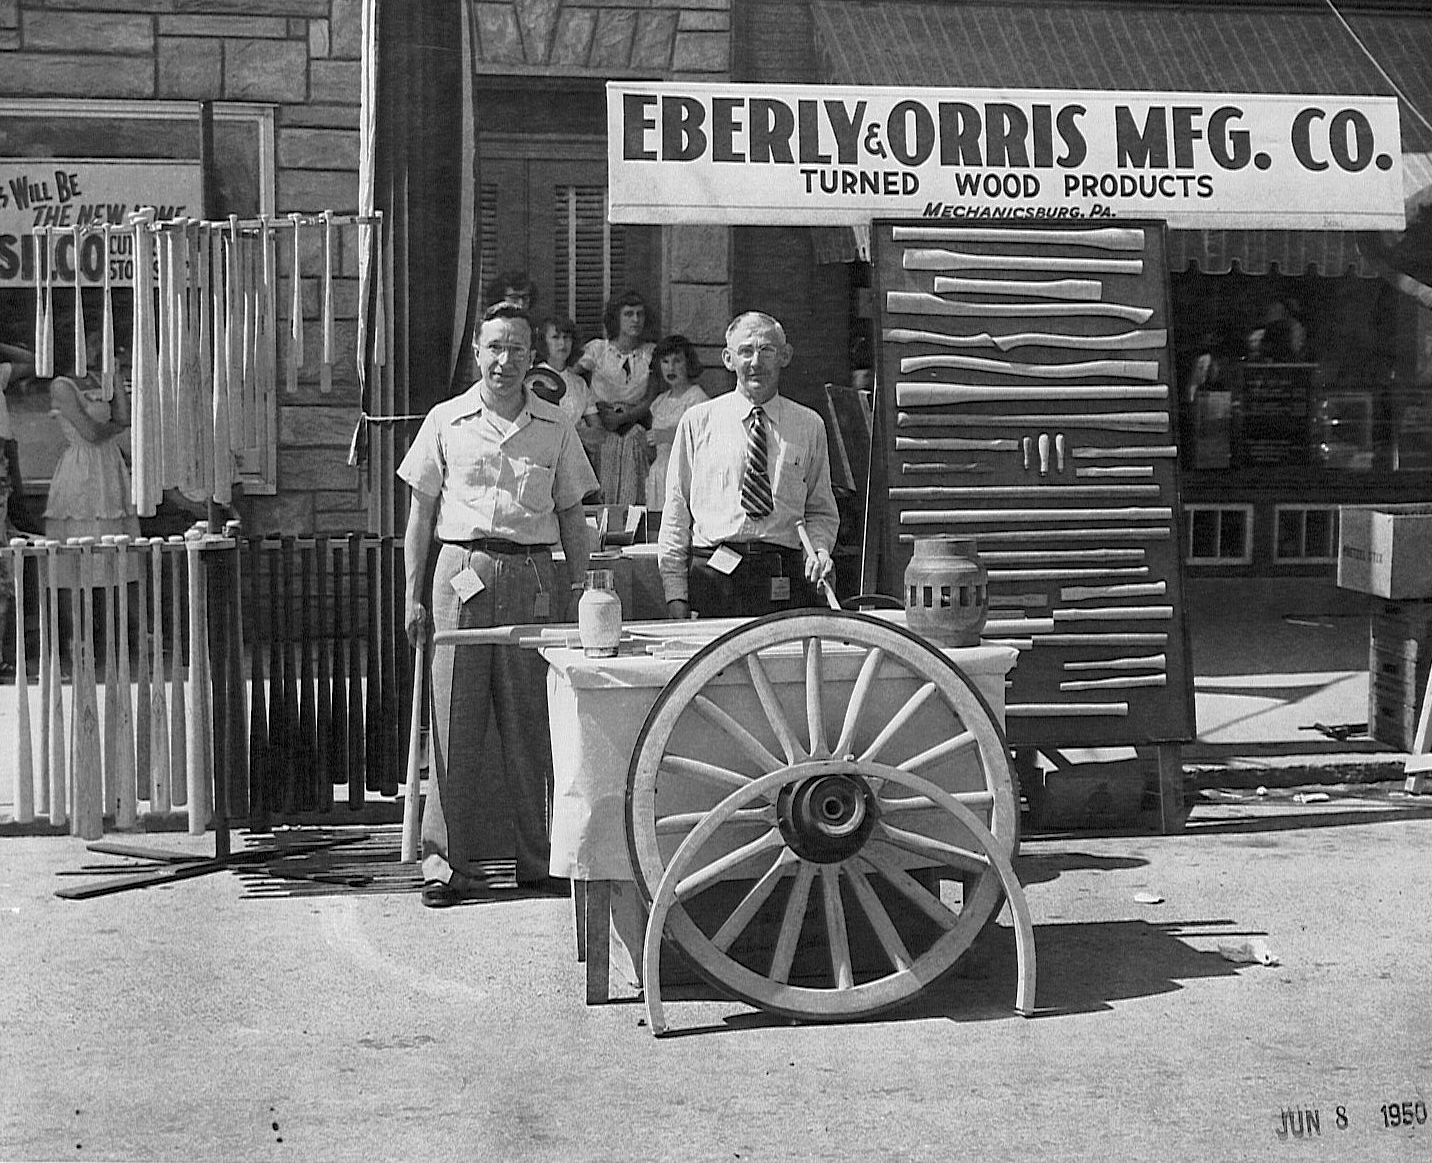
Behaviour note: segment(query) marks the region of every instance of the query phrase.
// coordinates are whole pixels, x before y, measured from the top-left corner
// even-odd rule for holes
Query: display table
[[[548,665],[549,716],[555,775],[550,872],[573,882],[579,958],[585,958],[587,1003],[608,1000],[614,932],[624,969],[634,985],[640,985],[630,951],[642,948],[646,911],[635,887],[626,833],[626,793],[628,770],[644,721],[664,686],[684,664],[684,657],[656,657],[637,647],[615,658],[587,658],[579,648],[555,647],[541,650]],[[1002,728],[1006,676],[1016,661],[1017,651],[1001,645],[944,650],[945,655],[969,678]],[[861,651],[827,651],[823,693],[833,706],[842,706],[856,677]],[[728,688],[713,687],[713,701],[750,724],[755,713],[741,702],[751,688],[734,679]],[[877,680],[875,697],[893,710],[910,697],[916,684],[905,677]],[[969,757],[956,757],[939,776],[940,785],[954,792],[978,785],[981,777],[964,769]],[[795,679],[803,664],[798,653],[788,658],[770,657],[766,662],[777,691]],[[703,739],[698,729],[685,742],[686,754],[702,754]],[[912,737],[902,741],[912,753],[939,741]]]

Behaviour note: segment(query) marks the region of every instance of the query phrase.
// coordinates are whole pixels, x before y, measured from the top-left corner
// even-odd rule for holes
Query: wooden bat
[[[1147,620],[1168,620],[1173,618],[1173,607],[1169,605],[1136,605],[1132,606],[1055,609],[1053,615],[1056,622]]]
[[[1149,577],[1151,570],[1146,567],[1116,567],[1083,569],[1077,568],[1044,570],[1040,569],[997,569],[988,571],[989,581],[995,583],[1010,581],[1030,582],[1035,581],[1056,581],[1110,577]]]
[[[393,581],[391,596],[391,607],[387,616],[388,630],[393,643],[392,649],[395,666],[391,683],[398,695],[398,705],[391,735],[398,749],[393,766],[395,771],[406,742],[402,734],[411,717],[411,691],[413,676],[413,653],[407,639],[405,621],[405,567],[403,537],[394,537],[387,540],[387,550],[392,560],[391,565]]]
[[[315,570],[317,640],[317,703],[315,716],[314,763],[317,774],[316,787],[320,810],[331,810],[333,800],[332,743],[333,690],[331,656],[330,650],[333,639],[328,592],[328,580],[330,554],[327,536],[320,535],[315,539],[313,550]]]
[[[234,460],[233,450],[234,436],[231,427],[232,402],[230,392],[228,349],[230,341],[227,300],[228,274],[225,259],[225,242],[221,229],[206,230],[211,266],[209,285],[210,348],[212,364],[213,401],[211,430],[214,453],[215,471],[214,499],[225,506],[231,503]]]
[[[1118,597],[1153,596],[1163,595],[1166,591],[1166,583],[1162,581],[1151,583],[1139,583],[1084,587],[1067,587],[1060,590],[1060,600],[1077,601],[1097,598]],[[1110,550],[1104,552],[1115,553],[1123,551]],[[1141,554],[1142,550],[1130,551]]]
[[[1017,440],[1010,438],[982,439],[970,438],[916,438],[903,436],[895,438],[896,451],[1017,451],[1019,446]]]
[[[902,253],[903,269],[924,271],[939,270],[1001,270],[1053,272],[1081,274],[1139,275],[1143,272],[1143,259],[1072,258],[1061,256],[992,254],[971,253],[937,249],[909,248]]]
[[[956,276],[936,276],[933,289],[938,293],[949,293],[971,295],[1040,297],[1070,301],[1094,302],[1102,298],[1102,280],[1091,279],[1016,280],[1004,279],[971,278]]]
[[[47,538],[42,542],[45,552],[45,584],[49,661],[44,713],[49,726],[50,784],[49,818],[52,825],[61,826],[68,821],[70,798],[68,794],[71,768],[67,760],[65,720],[63,706],[61,638],[59,621],[60,591],[59,561],[60,541]],[[72,669],[74,664],[72,648]]]
[[[289,623],[288,582],[283,542],[281,538],[277,544],[270,544],[268,550],[269,578],[269,710],[268,733],[270,749],[270,774],[274,782],[273,807],[291,815],[297,808],[296,785],[288,758],[294,754],[294,725],[289,713],[289,695],[290,679],[286,641],[290,631]]]
[[[1145,431],[1166,429],[1168,420],[1166,412],[1133,412],[1115,413],[1093,412],[1078,414],[997,415],[987,414],[929,416],[898,412],[897,423],[899,427],[996,427],[1047,428],[1068,427],[1097,428],[1112,431]]]
[[[349,590],[348,687],[348,785],[350,810],[359,810],[366,800],[363,702],[361,652],[361,639],[365,623],[362,617],[359,583],[362,567],[361,534],[354,532],[349,534],[348,545]]]
[[[886,297],[887,311],[892,313],[980,318],[1018,318],[1031,317],[1066,318],[1107,317],[1118,318],[1139,325],[1146,323],[1153,315],[1153,309],[1112,303],[957,303],[926,292],[888,291]]]
[[[187,586],[189,646],[189,667],[186,691],[186,715],[188,727],[186,766],[189,835],[203,835],[212,820],[212,774],[208,753],[211,735],[210,682],[202,566],[200,562],[201,536],[192,534],[184,539],[187,568]]]
[[[1067,661],[1063,663],[1063,668],[1069,671],[1163,669],[1166,664],[1166,655],[1161,653],[1147,656],[1113,658],[1104,660],[1089,660]]]
[[[1172,532],[1166,527],[1143,528],[1073,529],[1000,529],[984,531],[978,535],[980,543],[1035,542],[1046,544],[1055,541],[1133,541],[1168,540]],[[913,534],[900,534],[900,541],[912,542],[916,539]]]
[[[266,456],[271,459],[274,455],[267,425],[273,413],[278,381],[277,354],[278,310],[277,239],[272,225],[266,222],[262,231],[263,261],[263,284],[261,290],[263,305],[261,316],[264,339],[260,364],[261,378],[259,388],[265,423],[255,427],[264,429],[259,434],[267,447]]]
[[[157,537],[149,541],[149,547],[152,587],[152,607],[151,622],[153,638],[154,663],[149,705],[141,708],[140,713],[148,716],[151,747],[151,812],[167,815],[171,806],[171,775],[170,734],[165,691],[164,617],[162,600],[163,580],[163,539]]]
[[[1042,245],[1059,244],[1123,251],[1143,251],[1144,235],[1140,228],[1103,227],[1086,229],[959,228],[955,233],[946,227],[893,226],[892,239],[896,241],[950,241],[992,243],[1029,243]]]
[[[330,751],[332,758],[331,783],[336,784],[346,783],[348,776],[348,729],[347,725],[348,681],[347,647],[348,637],[352,632],[347,623],[344,580],[346,569],[343,543],[339,542],[334,548],[333,581],[334,585],[332,650],[333,654],[333,684],[331,738]]]
[[[991,617],[987,620],[984,630],[992,635],[1037,634],[1054,631],[1053,618],[997,618]]]
[[[1050,461],[1050,438],[1048,433],[1040,432],[1038,439],[1040,466],[1040,477],[1047,477],[1049,473]]]
[[[937,354],[900,358],[899,369],[904,374],[922,370],[947,368],[1038,379],[1071,379],[1094,376],[1113,376],[1152,382],[1159,378],[1160,366],[1158,361],[1100,359],[1075,362],[1045,364],[1011,361],[957,354]]]
[[[427,662],[427,645],[425,640],[420,640],[415,648],[411,705],[406,764],[400,859],[405,863],[414,863],[420,859],[419,833],[420,817],[419,806],[421,781],[420,766],[423,707],[422,699],[424,678]]]
[[[164,551],[169,555],[171,571],[170,636],[171,647],[170,684],[168,703],[170,735],[170,793],[172,806],[178,807],[187,805],[189,785],[188,766],[186,675],[183,656],[182,613],[186,592],[182,579],[183,557],[183,538],[176,535],[169,538]]]
[[[1059,497],[1110,498],[1143,496],[1152,497],[1159,495],[1160,489],[1157,484],[1110,484],[1106,485],[1068,485],[1055,488],[1048,485],[1008,486],[989,485],[977,486],[896,486],[887,491],[891,499],[908,501],[917,500],[966,499],[981,497],[1008,499],[1029,498],[1049,499],[1057,492]],[[1040,445],[1041,462],[1040,475],[1048,475],[1048,450],[1047,433]]]
[[[401,686],[397,673],[397,653],[394,635],[401,626],[402,618],[395,608],[395,590],[391,539],[379,541],[378,549],[382,603],[379,616],[381,717],[383,745],[379,789],[384,796],[396,796],[398,792],[398,773],[402,723],[399,717],[399,694]]]
[[[74,373],[80,379],[84,379],[89,373],[86,334],[84,316],[80,255],[83,237],[82,227],[77,224],[72,227],[72,253],[74,257],[74,266],[72,337]]]
[[[383,757],[381,643],[380,614],[382,599],[378,565],[378,547],[371,544],[365,547],[364,555],[367,585],[366,596],[367,631],[365,721],[366,725],[364,774],[366,790],[377,792],[382,790],[382,763]]]
[[[1167,507],[1132,507],[1128,508],[1011,509],[1005,510],[980,509],[970,510],[908,510],[900,514],[901,524],[981,523],[992,521],[1028,522],[1089,521],[1107,520],[1130,521],[1145,520],[1172,521],[1172,509]]]
[[[111,623],[117,638],[117,667],[106,674],[106,686],[117,683],[115,745],[116,827],[123,829],[133,828],[137,820],[137,800],[136,759],[131,679],[128,604],[129,549],[130,539],[126,534],[115,537],[112,557],[116,582]]]
[[[980,558],[986,565],[1025,562],[1052,564],[1065,562],[1142,561],[1146,551],[1141,548],[1101,548],[1096,549],[1007,551],[980,551]]]
[[[121,794],[118,784],[118,698],[119,694],[116,671],[116,642],[117,638],[114,563],[116,548],[116,535],[108,534],[99,538],[99,552],[95,562],[98,583],[102,588],[102,594],[96,594],[96,600],[102,603],[104,616],[100,631],[103,638],[104,660],[104,697],[101,727],[105,813],[114,815],[119,827],[119,802]],[[131,818],[127,826],[134,826]]]
[[[234,752],[231,761],[230,771],[237,770],[232,803],[244,805],[251,793],[251,776],[244,745],[245,719],[247,708],[244,692],[243,660],[245,650],[242,605],[243,584],[241,524],[231,521],[226,527],[226,534],[234,543],[233,553],[229,560],[232,570],[226,607],[228,614],[228,630],[227,685],[230,721],[227,730],[227,739]]]
[[[1063,474],[1065,470],[1065,466],[1066,440],[1064,434],[1061,432],[1055,434],[1055,443],[1057,467],[1058,473]]]
[[[42,536],[33,542],[36,571],[37,620],[39,637],[38,652],[39,731],[35,804],[35,814],[49,818],[52,774],[50,731],[50,654],[48,606],[49,602],[45,540]]]
[[[1086,647],[1093,646],[1166,646],[1168,638],[1167,632],[1145,632],[1123,633],[1082,632],[1078,633],[1056,633],[1042,636],[1039,641],[1041,645]]]
[[[334,348],[334,287],[333,282],[334,228],[331,212],[325,209],[322,214],[323,226],[322,244],[323,252],[322,309],[322,342],[320,368],[320,390],[325,393],[332,392],[332,374],[335,355]]]
[[[287,365],[287,390],[291,394],[298,390],[298,370],[304,360],[304,327],[302,295],[300,235],[301,225],[301,214],[289,213],[289,219],[292,224],[293,240],[290,287],[291,291],[289,323],[290,327],[290,340]]]
[[[272,779],[270,767],[268,718],[265,672],[258,628],[262,623],[257,611],[265,608],[262,587],[263,572],[262,539],[255,537],[248,540],[250,567],[246,572],[249,600],[247,608],[255,612],[253,622],[255,630],[250,648],[250,707],[249,730],[250,784],[250,809],[253,828],[267,825],[272,809],[278,806],[272,792]]]
[[[26,542],[23,537],[10,540],[8,555],[12,558],[13,568],[16,645],[15,684],[17,703],[16,736],[16,765],[14,779],[14,820],[19,823],[31,823],[35,816],[35,776],[30,715],[30,696],[25,636],[26,624],[24,601],[25,580]]]
[[[152,800],[151,700],[149,655],[150,651],[148,583],[149,571],[149,538],[140,536],[132,541],[137,589],[135,608],[138,614],[137,631],[140,637],[135,646],[135,706],[134,715],[136,796],[141,800]]]
[[[76,835],[88,840],[98,839],[103,833],[104,792],[101,743],[93,645],[93,599],[94,577],[91,556],[94,537],[75,538],[78,551],[78,583],[71,592],[74,641],[72,646],[73,732],[71,751],[75,782],[73,828]]]
[[[1007,385],[931,384],[902,381],[896,384],[897,404],[901,406],[924,406],[996,401],[1006,402],[1088,400],[1137,400],[1166,401],[1169,393],[1166,385],[1139,386],[1129,385]]]
[[[1021,455],[1023,471],[1027,472],[1031,470],[1032,462],[1033,438],[1027,435],[1021,438]]]
[[[1119,459],[1138,458],[1171,459],[1177,457],[1177,447],[1170,445],[1158,445],[1154,446],[1133,446],[1100,448],[1096,447],[1074,448],[1071,455],[1076,459]]]
[[[298,596],[298,644],[299,664],[295,678],[298,686],[296,732],[298,743],[295,753],[297,774],[301,784],[301,802],[310,809],[317,809],[320,798],[319,785],[325,780],[317,766],[317,711],[314,688],[312,616],[312,546],[295,546],[286,541],[285,548],[289,554],[288,565],[293,563],[292,553],[297,551],[299,575]]]
[[[1082,703],[1063,702],[1049,703],[1010,704],[1006,706],[1006,717],[1120,717],[1128,715],[1129,707],[1126,702],[1112,703]]]
[[[817,551],[809,535],[803,520],[796,520],[796,530],[798,537],[807,556],[812,561],[817,558]],[[841,610],[841,604],[828,578],[822,578],[820,588],[830,608],[834,610]]]
[[[203,648],[207,665],[199,683],[205,689],[207,727],[205,738],[216,854],[228,853],[231,795],[236,802],[245,794],[237,785],[243,753],[241,716],[238,731],[231,731],[235,718],[233,706],[242,702],[241,685],[230,686],[231,669],[230,613],[241,597],[232,585],[238,545],[228,537],[210,533],[202,538],[197,570],[200,580]]]
[[[1079,691],[1116,688],[1163,687],[1167,685],[1167,677],[1163,674],[1156,675],[1120,676],[1100,679],[1061,681],[1058,688],[1062,691]]]
[[[1153,466],[1086,466],[1076,469],[1075,476],[1079,478],[1111,478],[1134,479],[1151,479],[1155,476]]]
[[[106,222],[101,229],[104,258],[102,280],[101,334],[101,373],[105,399],[113,399],[115,385],[115,340],[111,266],[108,257],[110,253],[113,228],[112,224]]]

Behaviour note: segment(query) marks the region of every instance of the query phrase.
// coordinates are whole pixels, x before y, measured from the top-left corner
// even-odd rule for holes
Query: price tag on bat
[[[450,584],[461,602],[465,603],[485,589],[485,584],[480,576],[474,568],[469,565],[450,579]]]

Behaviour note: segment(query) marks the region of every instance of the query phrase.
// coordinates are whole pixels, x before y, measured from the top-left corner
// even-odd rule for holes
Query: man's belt
[[[490,554],[524,556],[550,552],[550,546],[543,544],[526,544],[500,538],[489,538],[485,537],[465,540],[440,539],[442,544],[449,545],[471,551],[478,551]]]
[[[693,557],[709,558],[723,545],[745,556],[762,553],[800,553],[800,548],[762,540],[744,541],[735,541],[727,540],[715,546],[693,547],[690,551]]]

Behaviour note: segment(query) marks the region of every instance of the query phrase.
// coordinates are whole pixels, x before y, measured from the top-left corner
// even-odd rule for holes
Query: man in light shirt
[[[658,545],[659,567],[670,617],[684,619],[693,611],[707,617],[755,615],[819,604],[818,585],[830,576],[839,516],[831,486],[826,425],[816,412],[779,395],[779,377],[794,355],[780,323],[769,315],[750,311],[737,317],[728,327],[722,362],[736,375],[736,390],[691,408],[681,418],[675,431]],[[797,526],[803,521],[815,554],[804,553]]]

